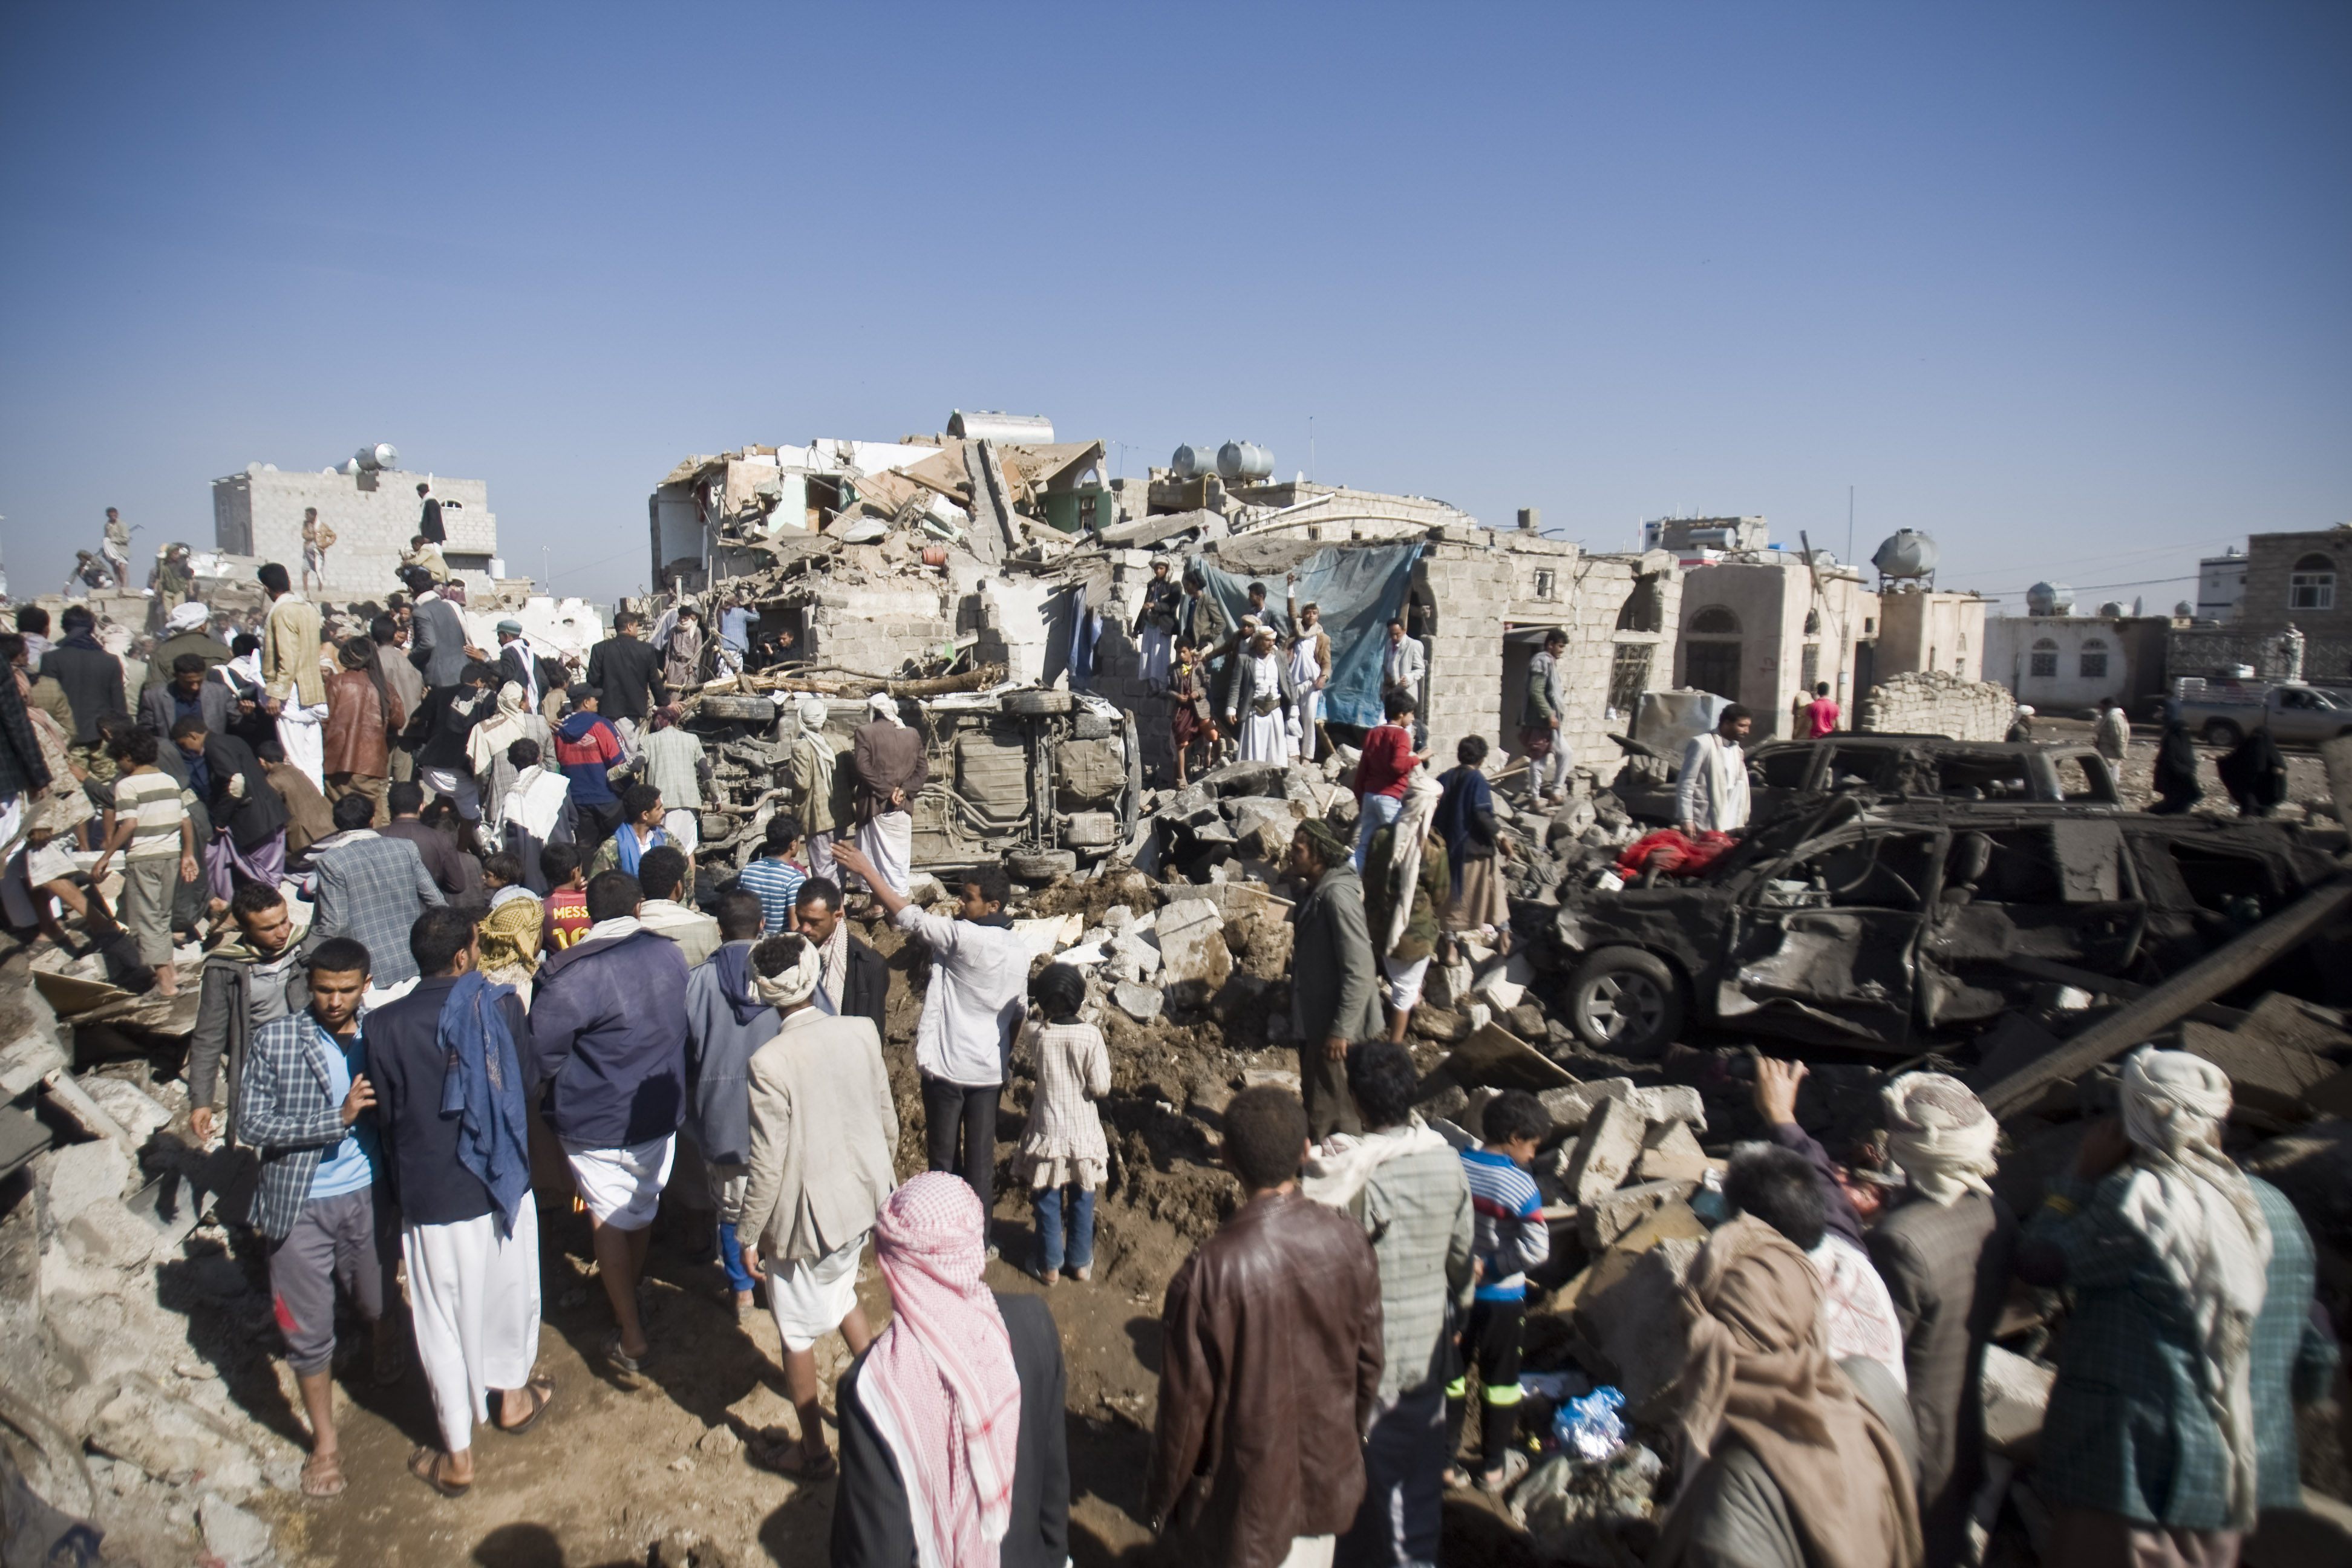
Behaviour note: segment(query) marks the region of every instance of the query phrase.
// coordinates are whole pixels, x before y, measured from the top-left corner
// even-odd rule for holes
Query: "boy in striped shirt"
[[[88,879],[95,888],[118,853],[122,856],[124,881],[120,903],[122,923],[138,940],[141,962],[155,972],[157,993],[167,997],[179,994],[173,955],[171,916],[179,883],[195,877],[194,825],[184,803],[180,783],[158,769],[159,743],[152,732],[122,725],[110,730],[107,749],[120,769],[113,785],[113,805],[105,812],[103,847]]]
[[[797,930],[796,900],[808,874],[789,858],[803,837],[798,819],[786,814],[772,817],[766,826],[761,855],[744,868],[738,878],[740,887],[757,896],[762,907],[762,934],[774,935]]]
[[[1482,1436],[1481,1486],[1498,1495],[1514,1479],[1507,1467],[1517,1423],[1527,1271],[1549,1257],[1549,1224],[1539,1191],[1528,1171],[1551,1127],[1550,1117],[1536,1096],[1524,1090],[1510,1090],[1490,1101],[1484,1111],[1482,1145],[1460,1152],[1475,1213],[1474,1266],[1477,1281],[1462,1342],[1465,1367],[1446,1391],[1453,1452],[1458,1453],[1471,1365],[1481,1377]],[[1448,1471],[1448,1485],[1466,1488],[1467,1477],[1456,1468]]]

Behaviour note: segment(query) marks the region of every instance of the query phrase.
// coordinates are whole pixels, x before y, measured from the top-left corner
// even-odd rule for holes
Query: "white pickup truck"
[[[2352,736],[2352,695],[2307,685],[2281,683],[2268,686],[2219,687],[2187,679],[2179,683],[2172,704],[2173,715],[2210,745],[2233,746],[2255,729],[2267,728],[2277,743],[2315,745],[2343,736]]]

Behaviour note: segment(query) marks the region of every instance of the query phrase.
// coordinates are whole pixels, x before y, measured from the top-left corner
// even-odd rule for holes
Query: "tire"
[[[1051,850],[1033,853],[1017,853],[1007,857],[1007,869],[1014,879],[1032,886],[1041,886],[1075,872],[1077,865],[1077,856],[1070,850]]]
[[[1003,712],[1024,716],[1049,716],[1068,713],[1074,706],[1074,700],[1069,691],[1055,689],[1027,689],[1006,693],[999,700]]]
[[[1673,972],[1662,960],[1638,948],[1613,945],[1593,952],[1577,967],[1569,990],[1570,1022],[1580,1039],[1590,1048],[1634,1060],[1654,1059],[1678,1037],[1685,1012],[1681,989]]]
[[[1113,721],[1092,710],[1079,712],[1075,721],[1074,731],[1076,739],[1086,741],[1108,739],[1113,732]]]
[[[2201,738],[2207,744],[2218,747],[2233,747],[2242,740],[2243,736],[2240,727],[2231,721],[2216,718],[2208,721],[2200,732]]]

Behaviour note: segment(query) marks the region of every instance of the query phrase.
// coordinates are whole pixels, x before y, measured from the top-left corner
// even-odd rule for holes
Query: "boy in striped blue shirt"
[[[1465,1366],[1446,1391],[1453,1452],[1458,1455],[1472,1365],[1480,1375],[1482,1416],[1481,1485],[1497,1495],[1512,1479],[1507,1468],[1517,1423],[1527,1271],[1549,1257],[1549,1224],[1539,1192],[1528,1169],[1551,1129],[1550,1116],[1534,1094],[1512,1089],[1489,1101],[1483,1115],[1483,1144],[1461,1152],[1475,1214],[1474,1265],[1477,1280],[1462,1342]],[[1448,1471],[1448,1485],[1466,1488],[1469,1479],[1457,1467]]]
[[[762,935],[774,935],[797,930],[796,899],[808,874],[789,859],[803,837],[798,819],[786,814],[772,816],[766,826],[762,854],[744,868],[738,879],[741,888],[755,894],[762,907]]]

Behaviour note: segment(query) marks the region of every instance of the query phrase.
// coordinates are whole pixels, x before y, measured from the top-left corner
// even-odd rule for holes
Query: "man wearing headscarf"
[[[515,742],[529,740],[543,749],[551,742],[551,730],[530,704],[525,689],[509,680],[499,687],[493,713],[466,732],[467,757],[477,784],[485,843],[503,844],[505,799],[520,770],[509,758]]]
[[[911,1179],[885,1203],[875,1225],[877,1262],[891,1291],[893,1321],[839,1382],[836,1400],[843,1453],[829,1547],[834,1568],[1060,1568],[1068,1559],[1069,1471],[1064,1405],[1066,1379],[1059,1333],[1041,1297],[992,1293],[982,1282],[984,1212],[970,1188],[950,1176],[929,1173]]]
[[[864,1354],[874,1339],[856,1298],[858,1257],[896,1181],[893,1159],[899,1130],[879,1036],[867,1019],[828,1014],[813,1005],[822,976],[823,957],[814,944],[793,933],[766,938],[749,950],[746,981],[760,1004],[776,1014],[780,1025],[750,1057],[748,1149],[733,1152],[748,1165],[737,1235],[756,1237],[770,1304],[782,1347],[787,1394],[798,1413],[801,1440],[797,1461],[775,1456],[775,1467],[805,1479],[823,1479],[834,1469],[823,1432],[814,1349],[819,1339],[838,1330],[854,1355]],[[735,961],[730,955],[721,979],[732,979]]]
[[[1909,1403],[1919,1442],[1921,1524],[1929,1568],[1948,1568],[1966,1553],[1969,1507],[1982,1479],[1981,1367],[2008,1288],[2015,1237],[2015,1218],[1990,1188],[1999,1124],[1963,1083],[1943,1073],[1912,1072],[1897,1077],[1883,1092],[1890,1156],[1907,1182],[1906,1189],[1866,1236],[1867,1250],[1885,1286],[1902,1332]]]
[[[2232,1104],[2228,1077],[2216,1066],[2189,1053],[2144,1047],[2124,1061],[2120,1117],[2098,1120],[2085,1133],[2072,1173],[2059,1178],[2020,1240],[2019,1273],[2033,1285],[2070,1288],[2075,1301],[2058,1350],[2058,1372],[2040,1441],[2035,1489],[2057,1516],[2050,1561],[2074,1564],[2132,1563],[2228,1568],[2260,1510],[2258,1422],[2252,1373],[2255,1324],[2264,1314],[2273,1248],[2272,1226],[2252,1181],[2221,1151],[2221,1129]]]
[[[842,822],[836,800],[836,752],[824,730],[829,712],[823,698],[803,692],[793,702],[799,729],[790,757],[790,782],[797,803],[795,815],[806,837],[809,874],[815,879],[834,878],[832,847]]]
[[[188,547],[184,543],[172,542],[158,549],[155,565],[151,574],[151,585],[155,591],[154,612],[160,624],[168,626],[173,616],[193,598],[194,577]]]
[[[1759,1219],[1742,1215],[1717,1229],[1693,1265],[1682,1296],[1690,1354],[1681,1387],[1685,1401],[1676,1418],[1681,1487],[1662,1524],[1649,1568],[1726,1568],[1733,1563],[1801,1563],[1809,1568],[1916,1568],[1923,1557],[1910,1463],[1889,1415],[1869,1403],[1830,1354],[1825,1339],[1822,1285],[1813,1265],[1796,1246]]]
[[[1423,980],[1439,936],[1439,914],[1451,898],[1451,878],[1445,844],[1433,833],[1433,816],[1444,790],[1423,769],[1409,778],[1403,805],[1394,823],[1376,830],[1368,852],[1363,879],[1367,924],[1387,983],[1388,1038],[1401,1044],[1422,994]]]
[[[928,762],[922,732],[909,729],[898,713],[897,699],[878,691],[866,703],[871,718],[854,733],[852,752],[857,786],[858,850],[893,892],[904,896],[911,879],[912,820],[908,805],[928,781]]]
[[[339,672],[325,684],[327,721],[324,726],[321,760],[327,799],[333,802],[350,795],[362,795],[374,804],[371,826],[381,827],[389,819],[385,801],[390,777],[390,748],[407,721],[407,714],[383,678],[372,641],[353,637],[338,649]]]
[[[194,654],[203,658],[205,668],[226,663],[233,657],[228,647],[209,632],[210,608],[200,602],[191,601],[180,604],[163,619],[164,635],[149,658],[146,685],[151,688],[169,680],[180,655]]]

